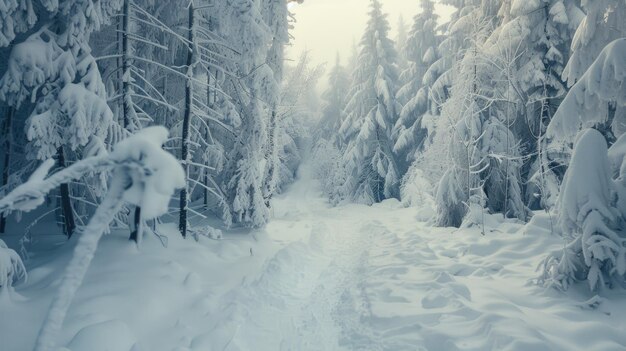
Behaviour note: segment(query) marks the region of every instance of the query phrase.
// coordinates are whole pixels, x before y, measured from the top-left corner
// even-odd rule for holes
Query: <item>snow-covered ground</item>
[[[224,240],[181,240],[174,225],[162,225],[160,231],[168,236],[166,248],[155,236],[147,236],[139,250],[127,240],[127,233],[117,232],[104,238],[68,316],[60,343],[72,351],[245,350],[508,350],[626,350],[626,317],[626,296],[619,292],[604,292],[605,298],[593,298],[583,285],[564,293],[538,287],[531,280],[538,275],[534,270],[548,252],[562,248],[563,240],[549,233],[547,216],[537,215],[527,227],[490,216],[484,237],[479,227],[461,230],[429,227],[415,208],[404,208],[395,200],[372,206],[352,205],[330,208],[318,192],[315,182],[304,175],[287,193],[275,199],[273,219],[263,231],[226,233]],[[10,295],[0,296],[0,351],[30,351],[73,244],[52,248],[42,240],[28,262],[29,280]],[[36,253],[44,250],[55,250],[55,255]]]

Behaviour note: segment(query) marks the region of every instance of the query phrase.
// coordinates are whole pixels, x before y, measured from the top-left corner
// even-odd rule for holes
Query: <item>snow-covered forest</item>
[[[401,350],[626,350],[626,188],[626,0],[417,0],[401,5],[416,16],[393,27],[383,0],[367,0],[367,25],[349,55],[337,54],[336,61],[320,65],[309,51],[288,58],[299,16],[291,11],[301,0],[0,0],[0,351]],[[437,5],[453,9],[450,19],[442,20]],[[307,7],[323,0],[306,0]]]

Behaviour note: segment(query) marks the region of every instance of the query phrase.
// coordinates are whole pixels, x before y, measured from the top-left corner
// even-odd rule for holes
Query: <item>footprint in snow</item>
[[[445,307],[449,302],[449,298],[445,296],[439,291],[431,291],[422,299],[421,303],[423,308],[428,309],[432,309]]]

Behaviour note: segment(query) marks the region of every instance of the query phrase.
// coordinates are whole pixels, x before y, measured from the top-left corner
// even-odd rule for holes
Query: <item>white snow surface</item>
[[[182,240],[173,223],[159,226],[159,232],[168,236],[166,248],[155,236],[147,235],[140,249],[128,241],[126,232],[115,232],[104,238],[70,309],[59,342],[69,350],[157,351],[262,350],[533,350],[624,350],[626,321],[621,312],[626,309],[626,295],[619,291],[603,292],[603,297],[594,297],[583,284],[563,293],[534,285],[535,269],[546,254],[563,246],[562,238],[549,232],[549,218],[538,213],[527,226],[490,215],[485,236],[479,228],[454,229],[429,227],[415,207],[406,208],[393,199],[373,206],[349,205],[333,208],[322,197],[315,182],[307,178],[306,166],[299,180],[273,203],[273,219],[264,230],[249,232],[241,230],[225,231],[224,240]],[[53,235],[41,235],[28,264],[29,282],[15,286],[15,291],[0,296],[0,351],[30,350],[75,242],[57,246]]]

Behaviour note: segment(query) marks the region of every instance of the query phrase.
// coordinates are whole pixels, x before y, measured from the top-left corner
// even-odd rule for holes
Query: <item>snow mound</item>
[[[136,340],[129,328],[126,324],[120,321],[111,320],[84,327],[80,330],[68,345],[68,349],[78,351],[82,350],[99,351],[135,351],[134,347]]]

